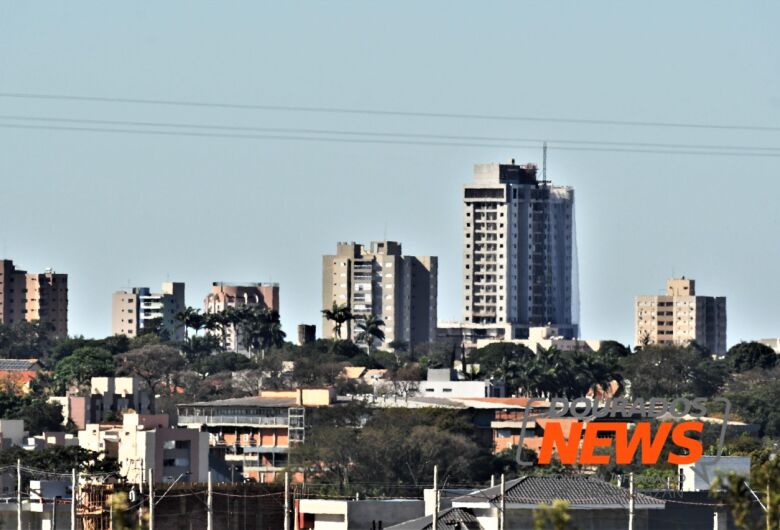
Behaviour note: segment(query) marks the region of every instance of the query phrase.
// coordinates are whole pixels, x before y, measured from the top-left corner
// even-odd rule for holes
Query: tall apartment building
[[[341,242],[337,244],[337,254],[323,256],[323,308],[331,308],[334,302],[339,305],[348,305],[359,320],[372,314],[384,319],[385,344],[401,339],[411,345],[433,341],[436,334],[438,258],[429,256],[403,256],[401,243],[391,241],[373,241],[368,249],[362,244]],[[342,338],[355,338],[358,332],[354,321],[346,323],[342,329]],[[324,338],[334,338],[333,323],[323,319]]]
[[[125,335],[131,338],[137,336],[144,330],[152,326],[159,327],[161,331],[166,332],[171,339],[180,341],[184,339],[184,326],[175,316],[186,308],[185,299],[185,284],[180,282],[166,282],[162,284],[160,292],[153,293],[148,287],[139,287],[116,292],[112,296],[112,335]]]
[[[726,351],[726,297],[697,296],[695,290],[695,280],[683,278],[669,278],[665,295],[657,295],[637,296],[635,303],[635,344],[673,344],[684,345],[694,341],[716,355],[723,355]]]
[[[576,251],[573,189],[538,179],[536,165],[516,165],[513,159],[509,164],[479,164],[474,166],[474,182],[464,185],[463,300],[463,329],[469,329],[477,337],[499,336],[508,339],[527,338],[529,328],[550,325],[556,327],[564,337],[578,336],[578,293],[576,283]]]
[[[211,292],[204,298],[204,308],[206,313],[218,313],[229,307],[256,306],[279,311],[279,284],[273,283],[258,283],[236,284],[221,282],[213,282]],[[236,327],[232,327],[226,332],[227,348],[233,351],[243,351],[240,329]]]
[[[47,269],[42,273],[30,273],[16,268],[11,260],[0,260],[0,323],[7,324],[12,324],[24,321],[34,321],[38,320],[52,325],[56,336],[67,336],[68,304],[68,297],[67,274],[56,273],[51,269]]]

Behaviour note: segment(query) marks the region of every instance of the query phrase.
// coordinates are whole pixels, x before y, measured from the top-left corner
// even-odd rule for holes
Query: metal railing
[[[180,415],[178,421],[181,424],[196,424],[219,425],[242,425],[265,426],[281,426],[285,427],[289,424],[287,416],[279,417],[269,417],[246,415]]]

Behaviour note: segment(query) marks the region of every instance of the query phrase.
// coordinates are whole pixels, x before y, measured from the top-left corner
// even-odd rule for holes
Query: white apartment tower
[[[385,345],[395,340],[401,340],[413,345],[435,340],[437,316],[437,287],[438,265],[437,257],[425,256],[403,256],[401,244],[393,241],[373,241],[368,249],[363,244],[341,242],[337,244],[337,254],[323,256],[323,308],[330,309],[334,302],[338,305],[347,305],[358,320],[372,314],[384,319]],[[355,338],[358,332],[354,322],[347,322],[342,329],[342,338]],[[334,338],[333,323],[323,319],[323,337]]]
[[[481,335],[507,338],[527,338],[529,327],[552,325],[564,336],[570,338],[578,336],[578,293],[576,284],[577,272],[574,208],[574,191],[571,187],[557,186],[537,178],[537,166],[532,164],[518,165],[513,160],[507,164],[477,164],[474,169],[474,182],[464,185],[463,326],[475,338]]]
[[[112,296],[112,335],[125,335],[131,338],[138,336],[144,330],[154,326],[167,333],[170,339],[180,341],[184,339],[184,328],[181,322],[175,316],[185,309],[185,284],[180,282],[166,282],[162,284],[160,292],[152,292],[148,287],[138,287],[116,292]]]

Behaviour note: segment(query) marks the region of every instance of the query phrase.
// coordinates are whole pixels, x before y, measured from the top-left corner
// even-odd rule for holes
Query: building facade
[[[30,273],[16,268],[11,260],[0,260],[0,323],[10,325],[25,321],[38,321],[49,324],[53,327],[53,335],[62,337],[67,336],[68,310],[68,281],[67,274],[57,273],[52,269],[47,269],[42,273]]]
[[[355,339],[358,333],[356,322],[373,314],[384,321],[385,344],[398,340],[412,345],[433,341],[436,335],[438,258],[430,256],[403,256],[401,244],[393,241],[373,241],[368,248],[361,244],[341,242],[337,244],[337,254],[323,256],[323,308],[329,309],[335,304],[349,306],[356,320],[346,322],[342,328],[342,337]],[[335,338],[333,323],[323,319],[323,337]]]
[[[285,470],[290,445],[305,442],[307,409],[330,406],[336,401],[335,390],[327,388],[323,389],[303,389],[280,391],[263,390],[259,396],[178,405],[178,425],[207,432],[213,453],[238,472],[230,472],[234,479],[252,478],[262,483],[272,482]]]
[[[474,167],[474,182],[464,185],[463,252],[463,326],[483,333],[475,332],[476,337],[526,338],[530,327],[553,325],[566,337],[576,337],[578,333],[578,305],[576,279],[576,253],[574,203],[574,192],[571,187],[557,186],[537,178],[537,168],[534,164],[516,165],[513,160],[508,164],[479,164]]]
[[[218,313],[230,307],[252,306],[279,311],[279,285],[275,283],[258,283],[236,284],[221,282],[213,282],[211,292],[204,298],[204,307],[205,313]],[[244,351],[240,329],[232,325],[226,332],[227,349],[234,351]]]
[[[667,344],[686,345],[694,341],[716,355],[723,355],[726,351],[726,297],[697,296],[695,289],[695,280],[683,278],[669,278],[665,295],[656,295],[638,296],[635,301],[635,345],[656,344]]]
[[[145,330],[157,329],[161,332],[166,333],[173,340],[179,341],[184,340],[184,325],[175,317],[186,308],[185,299],[185,284],[180,282],[166,282],[162,284],[160,292],[155,293],[146,287],[139,287],[116,292],[112,296],[112,335],[125,335],[131,338],[139,335]]]

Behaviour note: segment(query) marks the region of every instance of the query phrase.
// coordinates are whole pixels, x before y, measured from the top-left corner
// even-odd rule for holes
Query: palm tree
[[[364,342],[367,346],[368,352],[370,355],[372,343],[376,342],[382,343],[385,339],[385,335],[382,329],[385,325],[384,321],[379,317],[373,314],[360,319],[357,324],[359,331],[357,338],[358,342]]]
[[[243,317],[240,326],[244,347],[252,353],[261,353],[261,358],[265,358],[265,351],[272,346],[279,347],[283,345],[286,334],[281,328],[281,323],[278,311],[257,306],[248,307],[243,313]]]
[[[341,338],[341,333],[342,325],[354,318],[348,305],[339,305],[334,301],[331,309],[323,309],[321,312],[326,319],[334,322],[333,330],[336,337],[340,340]]]
[[[185,340],[189,339],[187,329],[190,328],[194,329],[196,337],[199,329],[203,328],[204,324],[205,324],[203,315],[201,315],[200,310],[192,307],[187,307],[176,315],[176,319],[184,325],[185,329]]]

